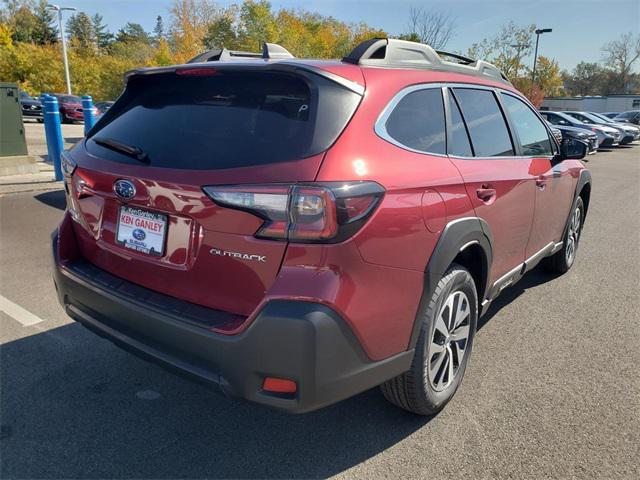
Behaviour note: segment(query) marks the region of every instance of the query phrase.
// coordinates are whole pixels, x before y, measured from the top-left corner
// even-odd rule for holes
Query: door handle
[[[476,190],[476,193],[479,199],[486,203],[490,203],[495,199],[496,195],[496,190],[492,188],[486,188],[484,185],[483,187]]]
[[[541,176],[536,179],[536,185],[540,190],[544,190],[547,184],[547,179],[542,176]]]

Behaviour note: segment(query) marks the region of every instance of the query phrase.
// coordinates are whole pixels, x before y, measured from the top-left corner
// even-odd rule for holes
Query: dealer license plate
[[[117,243],[134,250],[147,254],[157,256],[163,256],[164,250],[167,222],[167,216],[162,214],[151,212],[128,206],[121,206],[119,212],[117,231]]]

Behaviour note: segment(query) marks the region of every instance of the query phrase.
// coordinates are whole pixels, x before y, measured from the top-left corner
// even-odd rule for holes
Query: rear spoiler
[[[271,62],[259,58],[260,61],[251,60],[245,61],[207,61],[200,63],[191,63],[162,67],[151,67],[135,69],[127,72],[124,75],[125,86],[131,78],[139,76],[145,76],[158,74],[175,73],[182,70],[209,68],[222,71],[227,70],[231,71],[235,70],[256,71],[303,72],[315,74],[340,85],[345,88],[361,96],[364,95],[365,88],[364,86],[328,71],[310,64],[283,61]]]

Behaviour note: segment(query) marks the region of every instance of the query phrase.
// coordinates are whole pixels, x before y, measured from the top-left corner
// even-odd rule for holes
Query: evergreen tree
[[[142,43],[147,45],[151,43],[151,37],[144,29],[140,24],[136,23],[128,22],[124,27],[119,30],[116,36],[116,41],[126,43]]]
[[[66,28],[69,39],[77,43],[81,48],[95,48],[96,44],[96,37],[92,20],[85,12],[80,12],[71,16],[67,22]]]
[[[92,18],[93,29],[96,41],[99,48],[103,49],[108,47],[113,42],[115,38],[113,34],[107,30],[107,26],[103,23],[103,19],[102,15],[96,13]]]
[[[44,45],[57,42],[58,32],[57,28],[55,26],[55,17],[53,12],[49,9],[47,9],[47,0],[40,0],[34,10],[35,26],[33,34],[33,41],[40,45]]]
[[[160,40],[165,38],[165,31],[164,24],[162,16],[158,15],[156,19],[156,23],[153,31],[156,42],[159,42]]]

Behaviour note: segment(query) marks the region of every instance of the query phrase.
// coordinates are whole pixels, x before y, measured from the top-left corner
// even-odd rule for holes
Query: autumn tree
[[[177,63],[187,61],[204,49],[203,39],[207,34],[208,27],[217,17],[219,9],[215,3],[209,0],[175,0],[170,10],[171,18],[171,26],[170,30],[171,38],[171,42]]]
[[[537,61],[535,79],[536,86],[547,96],[555,96],[560,94],[563,89],[563,80],[560,72],[560,68],[557,61],[543,56],[539,56]]]
[[[51,11],[46,8],[47,4],[46,0],[39,0],[37,3],[33,0],[5,0],[6,12],[3,16],[7,17],[5,21],[12,32],[12,42],[28,42],[43,45],[57,42],[57,30],[52,23],[54,19]]]

